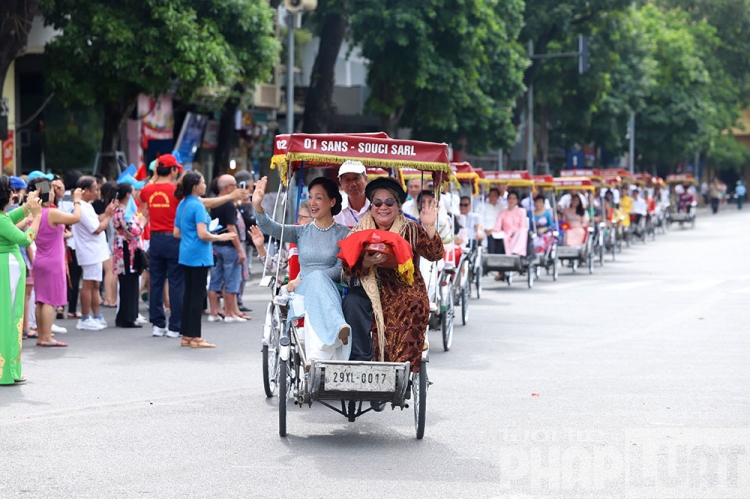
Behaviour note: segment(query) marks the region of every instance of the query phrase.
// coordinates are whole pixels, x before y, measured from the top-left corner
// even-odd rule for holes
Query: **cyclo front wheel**
[[[441,313],[441,327],[444,347],[444,351],[449,351],[452,345],[454,324],[453,325],[455,312],[454,309],[454,298],[452,289],[448,289],[444,304],[442,304],[443,309]]]
[[[287,434],[287,401],[288,395],[287,391],[288,387],[287,370],[287,362],[283,361],[280,362],[279,377],[279,435],[284,438]]]
[[[427,373],[426,362],[422,361],[419,373],[412,375],[412,385],[415,425],[416,435],[417,439],[422,439],[424,435],[426,416],[426,402],[428,382]]]

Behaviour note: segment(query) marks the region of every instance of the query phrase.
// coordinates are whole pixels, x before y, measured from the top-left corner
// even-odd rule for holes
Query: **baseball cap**
[[[347,173],[366,174],[366,169],[363,163],[359,161],[353,160],[347,160],[341,165],[338,174],[338,178]]]
[[[171,167],[177,167],[181,170],[183,166],[177,159],[173,154],[164,154],[158,157],[158,166]]]
[[[21,178],[16,176],[11,176],[10,179],[11,188],[14,190],[27,189],[27,185],[25,181]]]
[[[27,182],[31,183],[30,182],[38,178],[46,178],[46,179],[51,181],[55,178],[53,174],[46,174],[38,170],[35,170],[28,174],[27,178]]]

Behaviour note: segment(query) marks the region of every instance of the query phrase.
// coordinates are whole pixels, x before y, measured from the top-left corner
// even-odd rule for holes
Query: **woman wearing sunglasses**
[[[407,219],[402,212],[402,205],[406,199],[406,193],[396,180],[389,178],[380,178],[368,183],[365,193],[371,204],[370,210],[351,231],[373,229],[395,232],[410,243],[415,260],[414,282],[410,285],[400,280],[395,269],[383,267],[387,259],[382,253],[369,254],[365,252],[353,268],[343,263],[344,273],[352,277],[349,291],[344,300],[344,314],[352,328],[353,343],[351,360],[370,360],[374,359],[390,362],[411,362],[412,373],[419,371],[426,330],[430,313],[426,286],[418,265],[419,256],[433,262],[442,259],[444,252],[443,243],[436,230],[438,207],[435,199],[426,198],[419,216],[420,223]],[[379,340],[379,336],[385,338],[385,345]]]
[[[274,221],[266,215],[261,205],[268,180],[265,176],[256,185],[252,198],[258,227],[265,233],[280,241],[283,227],[285,243],[297,244],[298,249],[299,275],[287,284],[287,292],[296,294],[293,300],[295,310],[305,309],[305,347],[308,360],[348,360],[350,351],[350,327],[345,321],[341,307],[341,294],[337,285],[341,278],[341,263],[337,256],[339,249],[337,242],[345,238],[350,231],[347,227],[334,221],[333,216],[341,212],[342,198],[335,182],[324,177],[315,178],[308,186],[309,195],[307,203],[312,221],[300,220],[301,225],[282,225]]]

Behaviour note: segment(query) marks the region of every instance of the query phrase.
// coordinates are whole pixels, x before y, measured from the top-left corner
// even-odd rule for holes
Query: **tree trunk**
[[[115,152],[119,150],[120,132],[122,126],[127,118],[133,111],[137,102],[137,95],[124,97],[121,101],[114,102],[110,101],[104,103],[104,115],[103,132],[101,150],[101,167],[99,171],[108,178],[116,178],[118,174]]]
[[[539,160],[544,163],[548,163],[549,159],[549,131],[547,126],[549,119],[549,107],[545,105],[539,106],[538,118],[539,120],[539,139],[538,144]]]
[[[232,94],[222,106],[217,146],[214,157],[215,162],[213,170],[213,177],[215,178],[226,172],[229,166],[231,149],[233,144],[235,129],[235,117],[240,101],[240,96],[247,91],[247,85],[239,81],[233,89]]]
[[[303,118],[303,133],[327,133],[329,121],[332,111],[332,97],[334,86],[334,72],[337,59],[346,31],[347,21],[343,14],[338,12],[327,13],[321,26],[320,43],[312,71],[310,85],[307,93]],[[292,69],[288,68],[288,77],[293,77]],[[287,110],[288,113],[294,110]]]
[[[17,56],[25,49],[29,32],[32,25],[34,16],[37,11],[40,0],[1,0],[0,5],[0,93],[10,65]]]

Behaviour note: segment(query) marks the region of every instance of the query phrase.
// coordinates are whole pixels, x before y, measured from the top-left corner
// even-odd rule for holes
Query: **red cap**
[[[168,167],[169,168],[174,167],[178,167],[181,172],[183,165],[178,162],[174,155],[170,154],[163,154],[157,158],[158,166]]]

